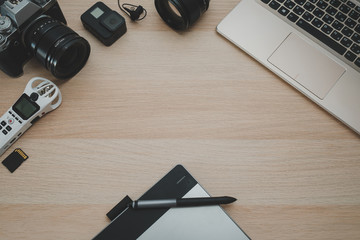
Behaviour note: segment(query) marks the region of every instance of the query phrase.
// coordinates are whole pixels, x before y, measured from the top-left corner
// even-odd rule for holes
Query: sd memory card
[[[6,159],[2,161],[2,164],[12,173],[26,160],[28,159],[28,155],[26,155],[24,151],[23,152],[20,148],[16,148]]]

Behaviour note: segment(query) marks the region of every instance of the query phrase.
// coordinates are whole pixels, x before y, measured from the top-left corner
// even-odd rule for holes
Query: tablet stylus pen
[[[220,197],[215,197],[193,198],[185,198],[169,199],[147,200],[141,200],[133,201],[129,206],[135,209],[146,208],[165,208],[178,207],[201,206],[211,205],[228,204],[233,202],[237,200],[236,199],[232,197],[224,196]]]

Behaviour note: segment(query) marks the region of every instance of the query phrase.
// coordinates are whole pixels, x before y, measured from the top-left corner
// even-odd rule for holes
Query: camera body
[[[39,17],[47,16],[64,24],[65,25],[66,21],[58,3],[56,0],[0,0],[0,69],[10,76],[17,77],[23,74],[23,65],[35,55],[34,49],[32,49],[29,42],[26,42],[25,36],[28,29]]]

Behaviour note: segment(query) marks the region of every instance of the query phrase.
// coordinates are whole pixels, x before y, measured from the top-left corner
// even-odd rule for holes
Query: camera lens
[[[86,40],[78,35],[78,34],[62,23],[48,16],[43,16],[38,19],[25,31],[24,40],[26,45],[32,49],[33,53],[36,57],[55,77],[64,79],[73,77],[75,75],[80,71],[87,62],[90,52],[90,45]]]
[[[201,15],[208,10],[210,0],[155,0],[155,6],[159,14],[164,21],[171,27],[176,30],[183,30],[187,29],[198,20]]]

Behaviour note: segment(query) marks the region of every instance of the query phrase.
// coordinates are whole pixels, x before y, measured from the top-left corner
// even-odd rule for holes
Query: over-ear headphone
[[[118,0],[118,5],[121,10],[129,16],[132,21],[138,21],[142,20],[146,17],[147,13],[146,9],[141,6],[142,5],[135,5],[127,3],[122,4],[121,6],[120,1],[121,0]]]

